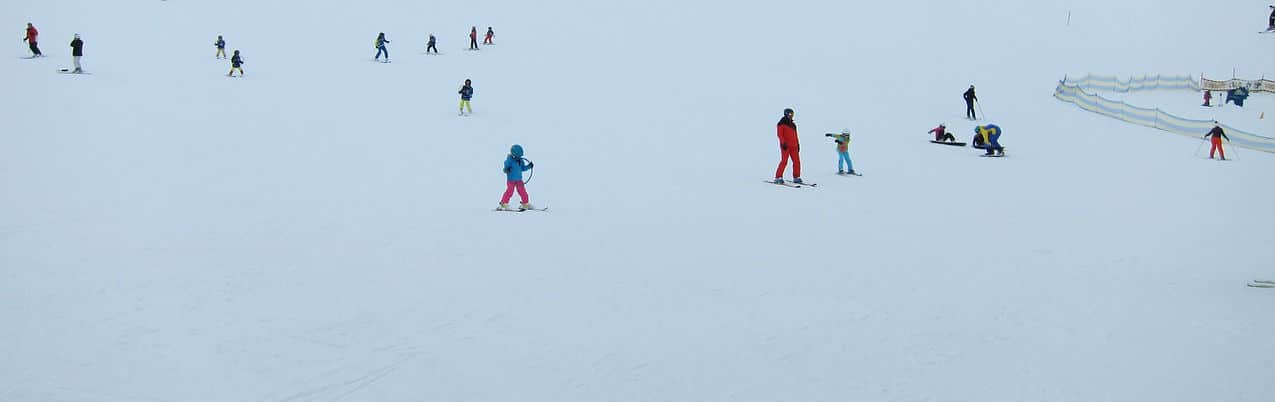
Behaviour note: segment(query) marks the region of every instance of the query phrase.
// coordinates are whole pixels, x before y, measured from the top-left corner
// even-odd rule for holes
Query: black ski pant
[[[38,56],[42,55],[42,53],[38,47],[37,42],[32,41],[28,43],[30,49],[33,53],[33,55]]]
[[[973,119],[977,119],[975,111],[974,101],[966,101],[967,107],[967,118]]]
[[[431,49],[432,49],[434,53],[438,53],[438,51],[435,45],[436,44],[430,44],[427,46],[426,53],[429,53]]]
[[[477,40],[476,38],[471,38],[470,49],[478,49],[478,45]]]

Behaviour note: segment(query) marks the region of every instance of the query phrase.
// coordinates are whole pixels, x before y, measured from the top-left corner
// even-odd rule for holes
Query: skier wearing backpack
[[[32,23],[28,22],[26,30],[26,35],[22,40],[28,42],[30,51],[34,54],[31,58],[39,57],[43,57],[43,55],[39,48],[37,39],[38,35],[38,30],[34,27]]]
[[[378,50],[373,60],[378,61],[382,53],[385,55],[385,63],[389,63],[389,53],[385,45],[385,44],[390,42],[382,31],[378,35],[375,41],[375,48]]]
[[[777,168],[773,182],[777,184],[784,184],[783,175],[789,159],[793,161],[793,183],[802,184],[801,173],[801,163],[799,153],[799,143],[797,129],[793,118],[795,113],[793,109],[787,107],[783,112],[783,116],[777,124],[777,133],[781,154],[781,160]]]
[[[511,210],[508,205],[514,191],[518,192],[521,203],[518,210],[535,209],[529,202],[529,197],[526,190],[522,175],[523,171],[528,171],[534,168],[534,163],[523,159],[524,151],[521,145],[515,144],[511,148],[509,154],[504,162],[503,171],[506,175],[507,183],[507,187],[499,203],[498,210]]]

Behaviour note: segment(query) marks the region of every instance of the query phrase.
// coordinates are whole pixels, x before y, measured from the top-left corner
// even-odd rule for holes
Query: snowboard
[[[930,140],[931,143],[947,145],[956,146],[964,147],[967,144],[964,142],[952,142],[942,141]]]

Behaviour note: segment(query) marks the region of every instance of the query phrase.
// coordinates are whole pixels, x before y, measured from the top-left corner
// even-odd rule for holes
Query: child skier
[[[216,48],[216,52],[215,57],[218,59],[223,59],[226,57],[225,50],[225,42],[222,36],[218,35],[217,39],[214,44]]]
[[[1204,102],[1201,106],[1209,107],[1211,106],[1210,102],[1211,104],[1212,95],[1210,90],[1206,90],[1206,91],[1203,96]]]
[[[436,47],[436,37],[431,33],[428,38],[427,45],[426,54],[430,54],[429,53],[432,48],[434,54],[438,54],[438,51]]]
[[[237,69],[240,73],[241,78],[244,74],[244,70],[241,68],[244,63],[240,55],[240,51],[235,49],[230,60],[232,65],[232,67],[228,73],[227,76],[233,77],[233,74]]]
[[[488,27],[483,43],[484,44],[489,44],[487,45],[493,44],[493,40],[494,32],[492,28],[493,27]]]
[[[389,54],[385,44],[390,42],[386,37],[384,33],[382,32],[378,34],[378,35],[375,41],[375,45],[377,52],[374,58],[375,61],[379,61],[379,59],[382,53],[385,55],[385,63],[389,63]]]
[[[478,46],[476,26],[471,26],[471,31],[469,35],[470,41],[470,46],[469,50],[479,50]]]
[[[459,116],[464,116],[467,109],[468,113],[472,114],[472,109],[470,102],[474,91],[472,87],[472,83],[470,79],[466,79],[463,85],[458,92],[461,96],[461,100],[459,105],[460,109]]]
[[[844,129],[838,134],[828,133],[824,135],[833,138],[836,144],[836,148],[838,155],[838,170],[837,174],[843,174],[858,175],[853,168],[852,162],[848,153],[848,145],[850,142],[850,129]],[[845,167],[843,170],[843,163]]]
[[[501,198],[498,210],[511,210],[508,205],[514,191],[517,190],[521,201],[519,210],[535,209],[529,202],[529,198],[525,188],[525,183],[522,177],[522,172],[532,170],[535,164],[523,159],[524,151],[521,145],[516,144],[511,147],[510,152],[504,162],[503,171],[507,177],[507,187]]]
[[[22,40],[28,42],[30,51],[34,54],[31,58],[44,57],[38,46],[37,38],[39,33],[32,23],[28,22],[26,30],[26,35]]]
[[[1227,137],[1222,128],[1214,120],[1215,126],[1203,137],[1206,139],[1210,139],[1211,145],[1210,154],[1209,158],[1213,160],[1215,152],[1221,155],[1221,160],[1226,160],[1225,156],[1225,152],[1222,146],[1222,140],[1224,139],[1228,142],[1230,142],[1229,137]]]
[[[950,133],[946,131],[945,123],[941,123],[939,126],[929,131],[929,133],[933,133],[935,136],[935,141],[944,141],[951,142],[955,141],[955,137]]]
[[[984,143],[986,152],[983,156],[1004,156],[1004,149],[998,142],[1002,132],[1000,128],[994,124],[987,124],[989,125],[975,127],[975,131],[978,136],[981,136]]]

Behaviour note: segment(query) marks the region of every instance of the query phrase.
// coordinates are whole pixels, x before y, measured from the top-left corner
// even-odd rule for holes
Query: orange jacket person
[[[1226,160],[1224,150],[1222,146],[1222,141],[1224,138],[1228,142],[1230,142],[1229,137],[1227,137],[1222,128],[1215,122],[1215,126],[1203,137],[1207,139],[1211,137],[1211,146],[1209,159],[1213,159],[1215,152],[1221,156],[1221,160]]]
[[[784,110],[784,115],[777,124],[777,135],[779,140],[781,153],[781,160],[778,166],[775,174],[774,183],[779,184],[783,183],[783,175],[787,165],[788,160],[791,158],[793,162],[793,183],[799,184],[803,183],[801,177],[801,164],[799,154],[799,145],[797,129],[793,120],[794,110],[789,108]]]

